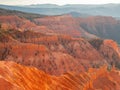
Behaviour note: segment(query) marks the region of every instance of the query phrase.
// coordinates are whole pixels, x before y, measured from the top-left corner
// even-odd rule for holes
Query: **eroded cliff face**
[[[45,73],[44,72],[33,67],[28,67],[17,64],[13,62],[7,61],[0,61],[0,82],[3,82],[1,83],[0,84],[0,89],[5,90],[41,90],[99,90],[97,89],[108,90],[112,89],[115,90],[119,90],[120,86],[120,80],[119,82],[120,77],[118,71],[116,70],[115,69],[109,72],[107,71],[107,67],[105,66],[98,69],[94,69],[90,68],[88,72],[84,72],[79,74],[75,74],[74,72],[70,73],[67,73],[58,77],[56,76],[52,76]],[[6,87],[3,87],[4,86]]]
[[[100,16],[94,16],[83,18],[75,18],[70,15],[51,16],[41,18],[37,18],[37,17],[31,20],[21,17],[13,15],[14,16],[0,16],[0,22],[3,29],[17,29],[23,31],[31,30],[37,32],[45,33],[50,34],[60,34],[69,35],[75,37],[95,38],[99,38],[97,37],[103,38],[107,38],[115,40],[118,42],[120,42],[119,39],[120,38],[119,31],[120,25],[120,21],[119,21],[112,17]]]
[[[8,16],[7,15],[5,16],[0,16],[0,21],[1,27],[0,28],[4,29],[5,30],[11,30],[9,29],[13,30],[11,29],[22,31],[26,31],[30,30],[35,32],[48,33],[55,33],[53,31],[49,29],[45,26],[41,25],[39,26],[37,25],[33,22],[28,19],[24,18],[25,17],[20,17],[15,15],[11,16],[12,15]]]
[[[42,33],[38,33],[30,31],[21,32],[21,31],[12,30],[4,31],[1,30],[1,34],[8,37],[4,37],[4,41],[2,36],[0,39],[1,39],[0,48],[0,59],[3,60],[11,60],[24,65],[37,67],[37,68],[42,70],[46,72],[47,73],[54,75],[60,75],[64,73],[74,71],[77,73],[88,70],[88,68],[92,67],[97,68],[102,65],[105,64],[113,65],[115,64],[118,68],[120,59],[117,43],[111,40],[106,40],[94,39],[88,42],[88,41],[82,38],[74,38],[70,36],[66,35],[46,35]]]
[[[94,45],[92,46],[95,47],[99,52],[106,60],[110,65],[117,65],[115,66],[119,67],[120,59],[120,54],[119,47],[117,43],[115,41],[106,39],[106,40],[99,39],[96,39],[88,41],[92,44],[90,45]]]
[[[46,37],[46,39],[44,35],[44,39],[42,36],[42,39],[35,39],[38,41],[34,42],[31,42],[30,44],[29,40],[26,39],[27,42],[26,43],[18,42],[11,43],[9,42],[0,44],[0,58],[3,60],[12,60],[18,63],[20,63],[29,66],[34,66],[50,74],[56,75],[60,75],[67,72],[68,71],[74,71],[77,73],[87,70],[88,68],[93,66],[94,64],[98,64],[99,67],[101,65],[106,62],[105,61],[100,55],[97,51],[97,50],[92,47],[86,40],[82,39],[77,39],[69,38],[69,39],[62,36],[62,38],[58,36],[55,37],[57,38],[53,38],[53,36]],[[95,52],[96,56],[94,54]]]
[[[69,35],[75,37],[81,37],[92,38],[96,38],[98,37],[94,35],[87,32],[82,28],[80,26],[78,21],[70,15],[64,15],[60,16],[49,17],[41,18],[37,18],[32,21],[34,22],[38,25],[42,25],[45,26],[51,30],[52,30],[56,33],[60,34]]]
[[[64,15],[62,16],[47,17],[34,19],[34,22],[38,25],[43,25],[52,30],[56,33],[58,33],[70,35],[76,37],[94,38],[100,37],[101,38],[105,38],[103,39],[107,38],[115,40],[118,42],[120,42],[119,39],[120,38],[119,34],[120,22],[114,18],[113,17],[101,16],[92,16],[84,18],[73,18],[72,16],[68,15]]]
[[[120,39],[119,31],[120,31],[119,27],[120,29],[120,22],[114,18],[113,17],[99,16],[92,16],[90,17],[84,18],[80,18],[78,19],[77,17],[77,19],[81,27],[82,28],[89,33],[93,34],[97,36],[106,39],[104,38],[110,39],[117,40],[115,41],[120,42],[119,37]]]
[[[0,16],[0,23],[2,23],[1,27],[4,29],[21,29],[22,30],[26,28],[26,29],[30,29],[30,27],[35,27],[36,25],[28,20],[24,18],[21,18],[17,16],[12,15],[14,16]],[[27,27],[30,26],[29,28]]]
[[[89,40],[84,38],[77,38],[83,36],[93,37],[81,28],[79,24],[80,24],[79,20],[75,20],[75,19],[68,15],[60,16],[49,17],[34,19],[34,23],[24,18],[21,18],[17,16],[0,16],[0,30],[0,60],[3,62],[0,62],[0,88],[3,90],[9,89],[10,90],[67,90],[99,90],[97,89],[108,90],[112,89],[115,90],[119,90],[120,86],[120,81],[119,72],[114,69],[110,70],[114,65],[118,68],[120,68],[120,50],[116,42],[112,40],[92,39]],[[96,17],[96,19],[90,18],[91,23],[90,25],[96,24],[96,20],[100,23],[111,23],[110,25],[118,23],[112,19],[108,18],[105,22],[103,17],[102,19]],[[104,66],[104,64],[109,66]]]
[[[119,49],[117,43],[115,41],[111,40],[104,40],[104,41],[100,48],[100,52],[105,56],[103,57],[109,58],[107,59],[112,60],[114,57],[114,60],[119,60],[119,56],[120,58],[119,54],[119,50],[117,49]]]
[[[75,37],[80,36],[81,32],[77,30],[79,29],[83,29],[79,27],[77,22],[76,22],[74,18],[71,17],[73,16],[68,15],[64,15],[62,16],[49,17],[43,18],[39,18],[34,20],[34,22],[38,25],[42,25],[46,26],[50,29],[54,31],[55,33],[64,34],[70,35],[73,36],[77,36]]]

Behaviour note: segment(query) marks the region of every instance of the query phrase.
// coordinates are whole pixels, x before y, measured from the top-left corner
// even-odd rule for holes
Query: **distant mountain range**
[[[120,8],[120,4],[108,4],[94,5],[90,5],[76,4],[72,4],[74,5],[70,4],[61,6],[53,4],[37,4],[35,5],[16,6],[12,6],[4,5],[0,5],[0,8],[3,8],[13,10],[17,10],[26,12],[33,13],[48,15],[59,15],[74,12],[75,15],[76,13],[75,17],[76,15],[79,16],[78,13],[82,13],[80,15],[83,13],[84,14],[96,16],[96,15],[107,16],[111,16],[119,18],[120,16],[120,11],[119,13]]]
[[[4,15],[2,16],[6,15],[4,16],[8,15],[6,16],[11,15],[15,15],[21,17],[28,18],[26,19],[31,19],[38,18],[45,17],[45,15],[36,14],[23,12],[14,10],[9,10],[0,8],[0,16]]]

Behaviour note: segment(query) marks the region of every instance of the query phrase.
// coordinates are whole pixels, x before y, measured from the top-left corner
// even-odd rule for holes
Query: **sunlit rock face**
[[[96,89],[108,90],[112,89],[115,90],[119,90],[120,86],[120,80],[119,82],[120,77],[118,71],[114,69],[111,72],[107,71],[107,67],[105,66],[102,67],[98,69],[92,69],[92,68],[87,71],[89,72],[83,72],[79,74],[75,74],[74,72],[70,73],[67,73],[63,75],[59,76],[52,76],[45,73],[44,72],[33,67],[28,67],[20,65],[10,61],[0,61],[0,89],[5,90],[60,90],[58,89],[63,90],[98,90]]]
[[[42,33],[30,31],[25,31],[25,32],[14,30],[5,30],[5,31],[1,29],[0,46],[0,59],[3,60],[7,60],[7,61],[11,60],[21,64],[29,66],[33,66],[47,73],[54,75],[59,75],[63,74],[67,72],[75,71],[77,73],[88,70],[90,67],[94,67],[98,68],[100,66],[104,64],[117,64],[118,67],[119,65],[120,58],[118,52],[118,48],[117,43],[111,40],[105,40],[95,39],[89,40],[91,41],[81,38],[74,38],[70,36],[66,35],[47,35]],[[4,36],[4,40],[3,38]]]
[[[47,44],[46,41],[42,41],[43,44],[37,45],[39,44],[25,43],[16,42],[14,43],[6,43],[0,44],[0,58],[3,60],[11,60],[16,62],[19,63],[29,66],[34,66],[50,74],[56,75],[60,75],[67,72],[71,71],[75,71],[77,73],[87,70],[90,66],[91,68],[94,63],[95,63],[99,65],[100,63],[100,65],[105,62],[104,58],[102,58],[97,50],[92,47],[86,40],[82,39],[77,40],[71,39],[70,41],[68,40],[60,39],[64,41],[60,41],[58,39],[55,45],[55,42],[50,41],[49,40]],[[96,56],[93,54],[96,53]],[[61,43],[64,42],[66,43]],[[49,42],[49,46],[48,44]]]
[[[94,39],[89,41],[93,47],[95,47],[99,52],[106,60],[109,64],[118,66],[119,67],[120,60],[120,56],[119,47],[118,45],[115,41],[107,39],[104,40],[100,39]]]
[[[101,45],[100,52],[106,59],[111,65],[114,65],[120,69],[120,54],[118,45],[115,41],[111,40],[104,40],[103,44]]]

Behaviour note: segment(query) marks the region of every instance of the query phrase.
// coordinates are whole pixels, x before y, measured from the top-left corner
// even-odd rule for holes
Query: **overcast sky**
[[[113,3],[120,3],[120,0],[0,0],[0,4],[13,5],[23,5],[36,4],[47,4],[45,3],[50,4],[56,4],[60,5],[71,4],[100,4]]]

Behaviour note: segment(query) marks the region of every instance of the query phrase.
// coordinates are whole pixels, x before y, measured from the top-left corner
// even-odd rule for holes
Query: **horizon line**
[[[51,5],[63,6],[68,5],[103,5],[116,4],[116,5],[119,4],[120,4],[120,3],[104,3],[98,4],[99,3],[94,4],[96,3],[91,4],[85,3],[78,3],[80,4],[76,3],[71,4],[67,3],[69,4],[65,4],[59,5],[61,4],[48,3],[42,3],[44,4],[40,3],[35,3],[37,4],[0,4],[0,5],[4,5],[15,6],[23,6],[36,5],[48,5],[46,4]]]

